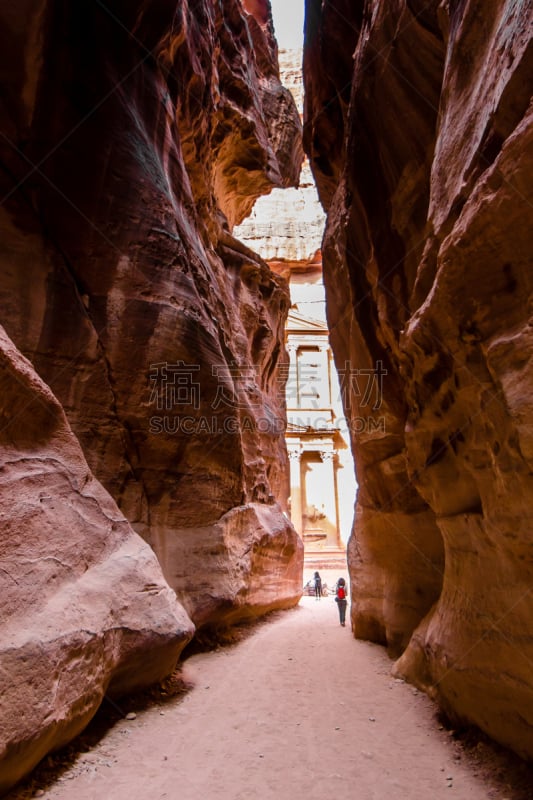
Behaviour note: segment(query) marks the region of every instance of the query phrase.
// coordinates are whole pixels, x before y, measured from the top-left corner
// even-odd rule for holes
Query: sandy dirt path
[[[268,800],[326,800],[341,797],[353,800],[484,800],[517,796],[494,786],[483,771],[465,757],[461,746],[438,722],[433,704],[421,693],[390,676],[390,661],[382,648],[354,640],[348,627],[339,626],[336,604],[330,596],[320,601],[305,597],[297,609],[272,616],[238,644],[189,657],[183,665],[183,675],[192,688],[183,696],[136,713],[135,719],[118,721],[89,752],[81,752],[54,783],[25,795],[60,800]],[[9,797],[23,797],[20,789]]]

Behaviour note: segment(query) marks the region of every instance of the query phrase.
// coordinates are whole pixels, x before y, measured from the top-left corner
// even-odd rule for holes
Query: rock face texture
[[[40,755],[76,733],[88,719],[108,686],[123,690],[167,672],[195,625],[213,626],[299,601],[303,546],[276,501],[288,465],[284,441],[283,330],[289,303],[287,284],[232,235],[232,227],[248,213],[256,197],[272,188],[297,185],[302,156],[300,119],[290,93],[281,86],[268,2],[260,0],[64,4],[55,0],[31,1],[1,9],[0,262],[0,324],[43,382],[8,343],[8,356],[21,364],[22,381],[9,366],[9,389],[0,399],[3,414],[22,423],[22,440],[0,439],[0,459],[3,466],[0,538],[11,566],[0,574],[15,598],[20,568],[29,578],[28,596],[16,599],[17,615],[8,621],[9,658],[20,667],[6,696],[9,745],[6,785]],[[42,662],[32,683],[32,722],[16,689],[30,680],[36,655]],[[127,523],[150,544],[189,618],[164,583],[149,550],[134,536]],[[27,407],[20,397],[32,389],[53,411],[51,424],[37,402]],[[18,745],[30,732],[35,741],[30,756],[22,755]]]
[[[270,263],[275,262],[301,262],[303,268],[308,263],[320,264],[320,251],[325,221],[324,211],[318,199],[315,182],[306,158],[302,166],[298,188],[276,189],[266,196],[258,198],[249,216],[234,229],[234,235]],[[302,50],[279,50],[279,66],[284,86],[291,92],[299,112],[303,112]]]
[[[532,81],[532,3],[507,0],[448,2],[356,2],[307,0],[305,67],[306,92],[304,141],[328,217],[323,252],[332,346],[345,381],[345,410],[351,421],[359,485],[356,521],[348,553],[353,590],[352,622],[356,636],[386,643],[400,657],[395,669],[436,697],[451,716],[474,723],[523,755],[533,756],[533,642],[532,435],[533,387],[531,307],[532,139],[530,96]]]
[[[307,159],[303,165],[299,189],[274,190],[267,196],[258,199],[249,217],[241,224],[235,228],[235,235],[269,262],[289,262],[305,264],[312,263],[320,265],[320,251],[325,220],[323,210],[318,200],[314,181]]]
[[[28,9],[5,12],[3,22],[11,42],[4,52],[6,130],[2,140],[2,253],[0,257],[0,305],[5,328],[61,402],[91,468],[134,527],[152,545],[171,584],[197,624],[217,623],[237,605],[262,607],[295,603],[300,592],[301,544],[275,502],[287,463],[283,434],[283,388],[277,365],[284,362],[283,325],[289,301],[286,285],[261,260],[234,239],[231,232],[263,191],[297,184],[302,157],[300,120],[290,93],[280,83],[268,4],[228,0],[217,4],[198,2],[103,4],[72,8],[49,0],[26,22]],[[276,580],[254,569],[267,555],[280,564]],[[234,541],[246,525],[248,519],[245,559],[236,564]],[[193,604],[204,575],[210,597]],[[204,541],[202,575],[197,574],[200,541]],[[226,576],[220,585],[211,586],[216,573]]]
[[[132,529],[109,495],[93,477],[59,403],[0,328],[0,526],[0,592],[2,599],[0,630],[0,792],[5,790],[40,760],[45,753],[69,740],[89,722],[106,694],[118,694],[155,682],[172,670],[181,650],[193,635],[194,627],[165,581],[154,553]]]

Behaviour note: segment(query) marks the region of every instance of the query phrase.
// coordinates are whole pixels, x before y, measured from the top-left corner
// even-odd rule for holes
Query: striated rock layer
[[[448,2],[356,2],[307,0],[304,76],[307,90],[304,140],[328,219],[323,251],[332,344],[343,379],[346,414],[351,418],[359,484],[356,521],[348,552],[353,590],[352,622],[356,636],[386,643],[400,658],[395,669],[436,697],[451,716],[474,723],[523,755],[533,757],[533,542],[532,535],[533,388],[531,308],[532,140],[530,93],[532,82],[532,3],[507,0]]]
[[[278,262],[292,262],[295,269],[297,261],[302,269],[306,269],[308,264],[320,265],[320,252],[325,221],[324,211],[319,201],[313,176],[309,167],[309,162],[306,158],[303,163],[298,188],[274,189],[269,195],[258,198],[249,216],[234,229],[234,235],[267,260],[276,272],[282,272],[284,268],[277,269]],[[302,48],[295,50],[279,50],[280,73],[284,84],[290,91],[300,114],[303,109]]]
[[[0,540],[10,564],[0,575],[9,587],[5,642],[9,642],[9,688],[3,700],[9,751],[0,770],[4,787],[42,755],[81,729],[109,687],[124,690],[167,673],[194,626],[215,626],[299,601],[303,545],[276,501],[288,466],[284,441],[283,330],[289,303],[287,285],[232,235],[232,227],[248,213],[256,197],[274,187],[296,186],[303,156],[300,119],[290,93],[281,86],[267,0],[81,3],[31,0],[0,9],[0,119],[0,323],[40,377],[28,377],[34,394],[45,397],[56,423],[22,400],[30,392],[9,367],[10,387],[0,398],[2,413],[13,420],[24,447],[18,457],[11,427],[0,441],[2,472]],[[170,583],[189,615],[177,604],[146,547],[133,535],[128,522],[153,548]],[[21,743],[29,737],[35,741],[26,756]],[[24,690],[36,711],[26,712]],[[24,377],[31,367],[21,359]]]
[[[40,5],[27,25],[26,7],[4,13],[3,23],[13,43],[3,50],[6,130],[2,140],[2,251],[0,255],[0,305],[6,330],[60,400],[94,474],[108,490],[133,526],[153,547],[173,588],[198,624],[222,622],[235,606],[278,607],[295,603],[300,593],[301,543],[275,501],[286,470],[283,388],[277,364],[284,362],[283,325],[289,303],[287,286],[257,257],[232,237],[232,225],[244,217],[258,195],[274,187],[296,185],[302,160],[301,124],[291,95],[280,83],[268,3],[247,1],[156,3],[146,0],[130,3],[93,4],[82,8],[49,1]],[[226,537],[237,538],[245,527],[247,545],[281,563],[274,582],[248,553],[242,562]],[[211,587],[213,575],[238,569],[240,590],[225,580]],[[212,598],[192,602],[207,575]]]
[[[117,695],[152,683],[172,671],[181,650],[192,636],[195,628],[164,579],[154,553],[132,529],[111,498],[92,475],[58,401],[0,328],[0,527],[0,592],[2,599],[0,637],[0,793],[8,788],[53,748],[60,746],[79,732],[93,716],[105,694]]]

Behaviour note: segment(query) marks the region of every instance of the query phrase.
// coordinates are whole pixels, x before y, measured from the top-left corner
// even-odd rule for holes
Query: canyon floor
[[[457,798],[472,800],[524,800],[531,797],[533,770],[473,732],[454,731],[441,721],[428,697],[390,675],[391,660],[381,647],[353,640],[348,624],[341,628],[334,599],[304,597],[296,610],[274,614],[252,627],[237,629],[234,642],[189,656],[174,677],[154,692],[112,705],[108,701],[86,732],[67,748],[47,758],[26,782],[6,796],[11,800],[43,797],[52,800],[266,800],[323,800],[342,796],[354,800],[435,800]]]

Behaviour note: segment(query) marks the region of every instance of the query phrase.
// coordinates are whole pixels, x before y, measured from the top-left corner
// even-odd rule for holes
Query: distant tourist
[[[345,626],[345,620],[347,604],[347,595],[346,584],[345,579],[341,577],[337,582],[336,587],[336,592],[335,601],[337,602],[339,613],[339,617],[341,626]]]
[[[318,571],[315,571],[314,575],[315,591],[315,598],[319,601],[322,595],[322,581],[320,575]]]

